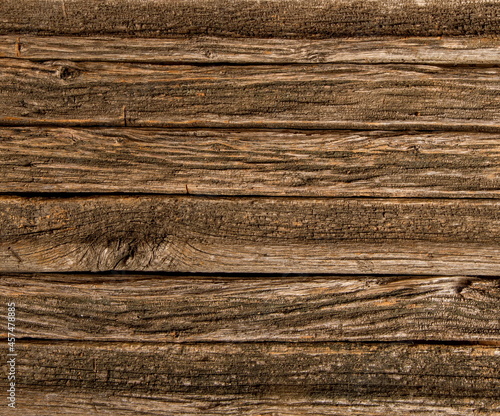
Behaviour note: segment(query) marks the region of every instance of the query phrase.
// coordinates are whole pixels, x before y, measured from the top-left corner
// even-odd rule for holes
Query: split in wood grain
[[[50,198],[0,197],[0,263],[2,271],[27,272],[103,271],[107,270],[236,273],[318,273],[357,274],[500,275],[500,202],[495,200],[339,198],[205,198],[190,196],[117,196]]]
[[[128,128],[88,129],[40,128],[2,128],[0,132],[0,193],[140,193],[214,195],[330,196],[496,198],[500,198],[500,134],[481,133],[317,131],[285,131],[173,130]]]
[[[215,342],[276,341],[299,342],[322,341],[385,341],[487,342],[500,344],[500,321],[497,311],[500,295],[500,280],[465,277],[427,277],[323,276],[274,276],[246,278],[176,276],[172,277],[139,275],[48,275],[40,274],[10,275],[2,274],[0,282],[0,299],[4,304],[15,301],[17,310],[17,340],[30,339],[166,342]]]

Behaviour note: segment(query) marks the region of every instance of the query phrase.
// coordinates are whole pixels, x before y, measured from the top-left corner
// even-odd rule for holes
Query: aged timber
[[[351,274],[384,273],[459,275],[464,274],[498,275],[500,271],[499,247],[500,237],[500,200],[443,200],[350,198],[205,198],[189,196],[145,196],[132,197],[111,196],[93,197],[45,198],[0,197],[0,225],[2,232],[0,243],[0,263],[3,271],[29,272],[130,270],[190,272],[325,273]]]
[[[500,131],[497,110],[500,106],[500,67],[457,67],[422,65],[364,65],[352,64],[292,65],[204,66],[55,61],[40,63],[15,59],[1,59],[0,64],[0,125],[119,126],[297,128],[387,129],[488,130]]]
[[[19,383],[29,390],[38,389],[49,392],[56,389],[88,395],[89,400],[96,390],[118,397],[140,396],[154,397],[168,407],[168,397],[172,394],[190,394],[204,397],[241,395],[242,398],[267,399],[280,396],[286,403],[286,399],[343,399],[382,397],[404,401],[418,397],[431,403],[435,400],[451,404],[460,399],[485,400],[497,405],[500,392],[500,379],[498,369],[500,363],[499,346],[460,345],[361,343],[201,343],[191,344],[98,342],[31,342],[19,345]]]
[[[500,198],[500,134],[487,133],[314,131],[178,130],[123,128],[94,129],[62,128],[2,128],[0,132],[0,192],[62,193],[67,192],[104,193],[108,192],[213,195],[338,196]]]
[[[319,341],[473,341],[500,345],[500,322],[497,309],[500,298],[499,280],[464,277],[441,277],[307,276],[272,276],[239,278],[110,274],[37,274],[13,275],[3,274],[0,281],[0,300],[5,304],[10,301],[16,303],[20,322],[17,333],[18,339],[30,339],[75,340],[173,342],[213,341],[217,342],[268,341],[291,341],[296,342]]]
[[[77,415],[94,416],[106,415],[119,416],[136,416],[141,413],[159,416],[225,416],[258,415],[345,416],[386,416],[391,413],[400,416],[427,416],[434,414],[444,416],[461,416],[465,415],[490,416],[498,414],[500,402],[494,399],[464,398],[445,396],[429,398],[417,396],[413,397],[361,396],[324,398],[313,395],[299,395],[273,394],[254,396],[243,394],[218,394],[175,393],[150,395],[141,393],[116,395],[111,392],[94,390],[90,393],[72,389],[45,388],[35,390],[22,389],[27,399],[22,405],[23,416],[39,416],[44,413],[53,416],[67,416],[69,412]]]
[[[143,36],[152,37],[209,35],[255,37],[314,38],[327,38],[341,36],[363,36],[392,35],[403,36],[484,35],[500,33],[500,6],[496,0],[447,0],[376,0],[370,1],[354,0],[315,0],[305,1],[283,0],[268,1],[248,0],[160,0],[152,1],[130,0],[44,0],[3,0],[0,4],[0,34],[75,34],[81,36],[108,34],[120,36]]]
[[[497,36],[481,37],[364,37],[308,40],[304,39],[280,39],[207,37],[173,38],[164,39],[156,38],[79,37],[58,36],[4,35],[0,37],[0,58],[13,58],[40,61],[66,60],[71,61],[128,62],[167,64],[247,64],[350,63],[369,64],[392,63],[448,65],[496,65],[500,63],[500,49]]]

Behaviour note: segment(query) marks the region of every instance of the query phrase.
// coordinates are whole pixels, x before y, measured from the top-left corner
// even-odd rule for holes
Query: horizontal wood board
[[[500,133],[351,131],[231,130],[199,130],[116,128],[31,128],[0,128],[0,192],[7,193],[146,193],[203,195],[322,196],[429,197],[500,198]]]
[[[75,34],[81,36],[109,34],[120,36],[142,36],[151,37],[209,35],[228,37],[242,36],[247,37],[326,38],[341,36],[369,36],[390,35],[401,36],[484,35],[500,33],[500,6],[496,0],[447,0],[374,0],[370,1],[354,0],[312,0],[308,1],[286,0],[263,1],[253,0],[158,0],[152,1],[130,0],[3,0],[0,6],[0,34],[22,33],[59,35],[64,34]]]
[[[0,125],[112,126],[260,128],[331,128],[378,130],[388,129],[489,130],[499,131],[498,113],[500,81],[500,69],[496,67],[456,67],[425,65],[367,65],[351,64],[219,66],[163,65],[123,63],[50,61],[41,63],[4,58],[0,63]]]
[[[118,196],[50,198],[30,197],[0,197],[0,226],[3,231],[0,243],[0,263],[3,271],[35,272],[72,271],[103,271],[107,270],[236,273],[297,273],[380,274],[389,273],[454,275],[459,274],[499,275],[500,202],[495,200],[452,200],[350,198],[207,198],[188,196]]]
[[[0,58],[13,58],[40,61],[66,60],[71,61],[118,62],[132,62],[162,64],[267,64],[351,63],[366,64],[394,63],[399,64],[468,65],[498,65],[500,61],[499,36],[475,37],[359,37],[319,39],[314,40],[298,39],[233,38],[200,36],[185,38],[127,38],[104,36],[97,37],[10,35],[0,35]]]
[[[298,397],[274,395],[255,397],[249,395],[233,394],[220,395],[171,393],[164,395],[160,394],[152,395],[139,393],[124,395],[117,395],[107,392],[94,391],[90,394],[76,390],[40,389],[35,390],[25,389],[25,399],[20,406],[24,416],[38,416],[45,413],[56,416],[62,415],[109,416],[134,416],[141,414],[160,416],[198,415],[207,416],[239,416],[243,415],[256,416],[274,416],[278,414],[285,416],[315,416],[319,415],[332,416],[428,416],[436,414],[450,416],[474,415],[483,416],[498,416],[500,404],[498,400],[486,398],[421,397],[382,397],[373,395],[369,397],[361,396],[351,397],[317,398],[313,395]]]
[[[170,342],[213,342],[274,341],[300,342],[323,341],[405,341],[419,342],[462,341],[489,342],[500,346],[500,320],[497,309],[500,299],[499,280],[459,276],[439,277],[313,276],[297,276],[277,275],[241,278],[113,274],[107,275],[36,274],[14,275],[3,274],[0,283],[0,299],[5,305],[9,300],[16,303],[18,327],[17,335],[20,341],[39,338],[58,340]]]
[[[108,392],[116,396],[146,395],[164,397],[170,394],[225,395],[237,395],[255,398],[280,397],[324,399],[367,397],[387,397],[393,400],[418,397],[453,402],[457,399],[486,399],[497,403],[500,390],[499,364],[500,350],[497,346],[478,346],[419,344],[301,343],[198,343],[194,344],[97,342],[57,342],[34,341],[19,346],[19,383],[28,389],[66,389],[92,395],[94,391]]]

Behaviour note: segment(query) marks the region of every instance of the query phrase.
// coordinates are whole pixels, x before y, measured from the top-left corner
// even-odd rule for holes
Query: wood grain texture
[[[110,34],[124,36],[150,36],[154,37],[173,36],[211,35],[257,37],[288,37],[292,38],[317,37],[392,35],[403,36],[476,35],[496,34],[500,32],[500,7],[497,0],[447,0],[374,0],[369,2],[358,0],[282,0],[268,1],[246,0],[159,0],[153,1],[125,0],[3,0],[0,6],[0,33],[65,34],[91,35],[98,34]]]
[[[15,302],[17,311],[17,336],[20,342],[26,338],[32,339],[122,341],[175,342],[310,341],[496,341],[500,347],[500,319],[498,315],[500,296],[500,280],[459,277],[400,278],[331,276],[269,277],[240,279],[214,278],[112,275],[3,275],[0,283],[1,303]]]
[[[384,398],[404,406],[406,400],[415,403],[416,399],[428,405],[435,403],[451,406],[466,399],[486,405],[491,412],[498,411],[500,384],[499,370],[500,347],[467,345],[323,343],[251,343],[179,344],[63,342],[54,343],[32,342],[18,345],[19,384],[28,390],[39,389],[43,392],[58,390],[71,397],[73,393],[86,395],[89,403],[96,392],[120,399],[126,410],[128,398],[153,398],[168,410],[170,401],[184,394],[194,396],[208,404],[219,400],[223,408],[251,401],[280,399],[283,406],[287,401],[326,400],[325,407],[334,400],[366,402],[371,399]],[[196,408],[196,401],[183,404]],[[36,403],[27,403],[28,408]],[[234,403],[235,396],[241,398]]]
[[[72,390],[39,388],[39,390],[22,389],[25,399],[19,406],[25,416],[38,416],[48,414],[52,416],[136,416],[140,414],[159,416],[201,415],[206,416],[277,416],[346,416],[428,416],[432,415],[455,416],[473,415],[484,416],[495,416],[499,414],[500,402],[494,399],[462,398],[455,398],[447,396],[430,398],[414,397],[397,398],[383,397],[343,397],[327,398],[278,396],[254,397],[242,395],[219,395],[170,393],[164,396],[158,394],[153,396],[137,394],[124,396],[111,394],[107,392],[93,391],[92,395]]]
[[[56,61],[41,63],[11,59],[0,60],[0,125],[123,126],[282,128],[405,129],[473,130],[488,129],[499,131],[498,110],[500,103],[500,68],[446,67],[423,65],[307,65],[191,66],[85,62],[79,63]]]
[[[500,134],[478,133],[446,133],[326,131],[280,131],[176,130],[121,128],[96,129],[36,128],[2,128],[0,132],[0,192],[28,192],[145,193],[211,195],[339,196],[500,198]]]
[[[412,64],[467,65],[496,65],[500,63],[500,40],[497,36],[481,37],[381,37],[326,39],[309,40],[305,39],[269,39],[208,37],[172,38],[167,39],[153,38],[137,38],[57,36],[3,35],[0,39],[0,58],[20,58],[38,61],[57,60],[111,62],[138,62],[162,64],[240,64],[349,63],[372,64],[389,63]]]
[[[250,198],[216,198],[151,196],[131,197],[114,196],[54,198],[5,197],[0,198],[0,265],[4,271],[28,272],[130,270],[190,272],[321,273],[356,274],[386,273],[455,275],[470,274],[499,275],[500,202],[493,200],[358,199]]]

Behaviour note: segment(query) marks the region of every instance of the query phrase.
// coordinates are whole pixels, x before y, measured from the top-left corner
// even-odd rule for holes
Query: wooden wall
[[[2,0],[0,7],[0,266],[1,342],[7,347],[7,303],[16,302],[17,410],[22,416],[321,415],[500,415],[500,38],[500,2],[496,0],[355,0]],[[15,414],[1,399],[0,415]],[[2,375],[0,386],[4,392],[8,379]]]

